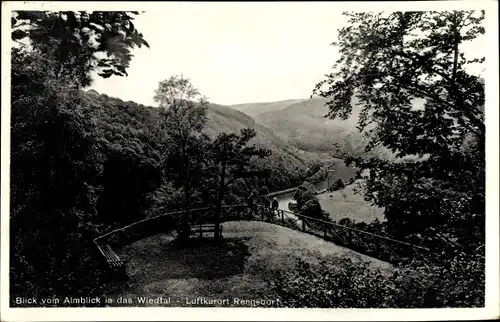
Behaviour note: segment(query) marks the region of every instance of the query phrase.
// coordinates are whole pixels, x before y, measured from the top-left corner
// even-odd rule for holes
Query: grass
[[[362,195],[356,194],[354,192],[354,188],[357,184],[347,185],[344,189],[337,191],[324,193],[317,195],[322,209],[330,214],[331,220],[339,221],[341,219],[346,217],[354,220],[368,223],[377,219],[381,221],[385,221],[383,214],[383,208],[370,205],[367,201],[364,200]]]
[[[300,258],[312,264],[316,264],[325,259],[348,257],[360,261],[367,261],[374,267],[390,269],[391,265],[325,241],[320,238],[275,225],[261,222],[236,221],[224,223],[224,241],[219,245],[215,245],[210,238],[195,239],[185,248],[177,247],[173,235],[161,234],[144,239],[127,246],[119,252],[122,257],[128,259],[127,270],[129,280],[110,289],[107,295],[114,298],[129,298],[133,300],[132,305],[140,306],[135,299],[142,296],[150,298],[163,297],[171,297],[171,306],[193,306],[186,304],[185,298],[204,297],[218,299],[229,299],[231,305],[234,298],[247,299],[276,299],[275,295],[270,292],[273,273],[280,271],[285,272],[294,268],[296,259]]]
[[[338,221],[343,218],[349,218],[356,221],[369,223],[377,219],[380,221],[385,221],[383,214],[383,208],[370,205],[367,201],[365,201],[362,195],[353,193],[356,183],[353,184],[348,185],[343,189],[338,191],[321,193],[317,195],[317,197],[323,210],[329,213],[331,220]],[[292,201],[293,192],[288,195],[288,196],[280,200],[280,208],[283,209],[288,210],[288,203]]]

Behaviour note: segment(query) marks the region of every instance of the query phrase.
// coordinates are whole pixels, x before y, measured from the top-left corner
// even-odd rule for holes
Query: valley
[[[324,190],[339,179],[346,183],[355,178],[355,170],[345,165],[342,159],[327,157],[336,153],[331,147],[327,149],[327,142],[333,138],[339,143],[342,152],[348,154],[354,152],[354,145],[359,152],[363,149],[361,137],[356,128],[358,114],[353,115],[347,121],[325,119],[328,108],[324,106],[325,100],[318,98],[312,99],[290,100],[262,103],[252,103],[226,106],[212,105],[209,126],[209,131],[239,131],[243,126],[252,127],[257,130],[256,144],[273,149],[273,153],[280,152],[292,160],[297,161],[297,167],[302,168],[305,162],[318,158],[324,164],[330,164],[327,177],[313,183],[317,191]],[[323,210],[329,213],[331,220],[337,221],[343,218],[348,218],[368,223],[376,219],[383,221],[383,209],[369,205],[360,194],[355,194],[355,187],[358,181],[338,191],[319,193],[317,197]],[[288,204],[293,201],[294,191],[277,196],[280,209],[289,210]],[[308,145],[307,150],[303,150],[298,147]],[[300,144],[308,141],[312,144]]]
[[[223,8],[190,3],[149,11],[31,9],[32,3],[16,9],[9,3],[10,106],[5,111],[9,239],[8,307],[169,305],[177,306],[224,305],[226,298],[242,299],[235,306],[280,308],[484,308],[494,302],[486,296],[486,171],[485,79],[488,58],[474,42],[489,33],[486,10],[347,12],[342,7],[234,3]],[[58,297],[103,298],[98,303],[56,303]],[[16,300],[30,298],[53,299],[50,303]]]
[[[271,155],[265,158],[253,160],[252,166],[256,169],[270,169],[270,180],[265,184],[270,191],[276,191],[298,186],[306,179],[315,174],[310,172],[311,165],[315,163],[325,164],[339,159],[336,148],[319,148],[311,147],[307,149],[301,148],[301,141],[314,142],[321,140],[325,142],[330,138],[314,131],[325,124],[325,117],[316,110],[311,111],[307,109],[312,106],[318,108],[322,101],[315,99],[313,105],[305,104],[306,100],[287,100],[275,102],[261,103],[267,108],[265,114],[283,112],[285,117],[290,117],[290,122],[279,124],[268,121],[261,115],[253,117],[241,111],[257,109],[252,114],[263,110],[260,105],[255,103],[226,106],[212,103],[208,106],[208,120],[203,132],[213,138],[222,133],[237,133],[243,129],[250,128],[256,130],[256,135],[249,143],[271,151]],[[124,102],[119,99],[102,94],[90,89],[84,96],[101,114],[101,118],[109,118],[111,114],[116,116],[110,119],[111,124],[116,124],[117,128],[106,123],[102,123],[104,132],[110,135],[109,140],[119,144],[120,140],[113,132],[120,128],[116,118],[123,118],[129,124],[135,128],[134,132],[126,131],[121,135],[134,137],[146,128],[156,126],[160,118],[158,109],[131,102]],[[340,129],[337,134],[338,140],[331,143],[342,142],[344,133],[349,139],[358,137],[355,127],[345,130],[350,123],[342,124],[341,122],[331,123],[326,127],[334,132],[338,125]],[[353,170],[348,170],[341,161],[335,175],[330,173],[331,181],[341,179],[347,182],[354,174]],[[349,154],[349,150],[340,144],[342,153]],[[294,131],[300,131],[300,138],[289,134]],[[303,127],[299,119],[303,113],[304,118]],[[150,150],[142,148],[143,154]],[[119,111],[127,113],[118,116]]]

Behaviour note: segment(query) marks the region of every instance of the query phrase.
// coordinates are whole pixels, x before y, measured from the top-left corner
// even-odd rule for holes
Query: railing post
[[[279,211],[281,212],[282,225],[284,226],[284,211],[283,210]]]

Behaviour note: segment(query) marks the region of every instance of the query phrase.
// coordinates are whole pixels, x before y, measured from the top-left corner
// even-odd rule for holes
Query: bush
[[[284,307],[347,308],[420,308],[443,307],[480,307],[484,305],[484,276],[478,272],[484,271],[484,262],[476,259],[470,262],[464,258],[456,257],[442,265],[426,265],[418,261],[413,261],[406,265],[394,269],[392,273],[368,266],[368,263],[356,262],[347,258],[337,258],[313,266],[299,259],[294,270],[285,274],[279,273],[275,277],[275,282],[271,282],[274,289],[281,298],[280,305]]]
[[[341,179],[338,179],[337,181],[330,186],[329,190],[332,191],[340,190],[344,188],[345,186],[345,185]]]

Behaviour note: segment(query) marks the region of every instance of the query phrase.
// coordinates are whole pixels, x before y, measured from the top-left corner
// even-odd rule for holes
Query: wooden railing
[[[372,256],[382,249],[394,254],[394,258],[400,258],[402,253],[409,257],[416,251],[430,251],[427,248],[355,228],[328,221],[302,215],[281,209],[271,209],[260,205],[252,208],[245,204],[221,206],[221,213],[220,222],[243,220],[264,221],[307,233],[366,254]],[[180,210],[144,219],[104,234],[94,239],[97,246],[109,244],[113,248],[120,247],[135,241],[163,232],[168,232],[175,229],[180,218],[186,211]],[[204,223],[215,223],[215,208],[210,207],[189,210],[190,225],[194,226]],[[369,244],[372,251],[366,253],[366,247],[356,247],[356,245]]]
[[[120,228],[111,231],[97,237],[93,240],[97,244],[109,244],[115,247],[120,247],[134,241],[163,232],[168,232],[176,229],[180,217],[187,212],[184,210],[179,210],[160,215],[149,217]],[[191,209],[189,212],[190,217],[189,219],[190,225],[195,225],[201,223],[211,223],[215,222],[215,207],[205,207],[203,208]],[[248,206],[244,204],[237,204],[233,205],[221,206],[221,221],[236,220],[240,220],[248,218],[243,215],[248,212]]]
[[[403,241],[359,229],[355,227],[351,227],[334,222],[310,217],[280,209],[275,211],[275,215],[271,217],[266,221],[310,234],[346,247],[367,255],[375,257],[383,251],[390,255],[380,259],[394,262],[400,261],[403,258],[411,257],[417,254],[422,255],[431,251],[430,249]]]

